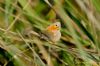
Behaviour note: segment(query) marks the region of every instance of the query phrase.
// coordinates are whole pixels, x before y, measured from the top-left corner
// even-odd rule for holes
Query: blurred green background
[[[100,0],[0,0],[0,66],[100,66],[100,40],[99,42],[100,36]],[[49,41],[41,39],[41,36],[38,36],[47,26],[57,21],[58,21],[61,23],[61,38],[58,42],[54,43],[52,43]]]

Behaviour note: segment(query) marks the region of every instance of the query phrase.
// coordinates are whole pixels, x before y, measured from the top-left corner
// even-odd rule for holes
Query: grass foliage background
[[[100,66],[100,40],[99,42],[100,36],[100,7],[99,0],[48,0],[50,1],[46,0],[0,0],[0,66]],[[61,25],[61,33],[62,35],[60,40],[55,44],[45,40],[41,39],[39,38],[42,38],[38,36],[37,33],[39,34],[49,25],[55,22],[56,21],[60,21]]]

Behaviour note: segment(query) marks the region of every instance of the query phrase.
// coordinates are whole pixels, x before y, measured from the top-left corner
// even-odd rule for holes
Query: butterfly
[[[51,40],[49,41],[55,42],[59,41],[61,36],[61,31],[60,33],[61,26],[60,22],[56,22],[52,24],[47,27],[43,32],[44,36],[45,34],[46,39]]]

